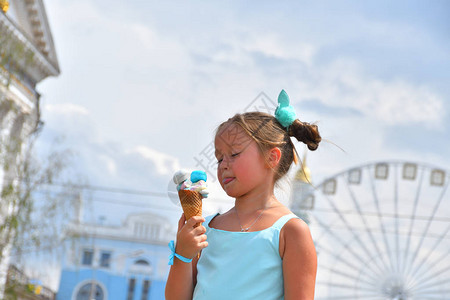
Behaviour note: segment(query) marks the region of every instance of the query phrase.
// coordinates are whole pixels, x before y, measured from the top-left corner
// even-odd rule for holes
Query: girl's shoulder
[[[306,234],[310,234],[310,231],[308,226],[306,222],[300,218],[298,217],[294,217],[296,218],[292,218],[286,222],[286,223],[283,227],[284,234],[290,236],[299,236]]]
[[[283,227],[282,228],[282,232],[283,232],[289,236],[297,236],[298,234],[302,234],[309,233],[309,228],[306,222],[304,221],[285,206],[283,205],[275,212],[277,220],[279,217],[286,218],[286,222],[285,222]]]
[[[296,218],[289,219],[283,227],[280,232],[280,256],[283,258],[285,251],[287,247],[291,248],[304,249],[306,245],[312,240],[311,233],[307,223],[297,216]]]

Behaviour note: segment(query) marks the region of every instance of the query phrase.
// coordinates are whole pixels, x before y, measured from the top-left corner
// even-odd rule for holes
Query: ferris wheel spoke
[[[372,190],[373,198],[376,208],[377,212],[376,214],[378,218],[380,227],[382,233],[383,239],[386,249],[387,257],[392,271],[394,270],[393,263],[390,255],[389,255],[391,252],[389,243],[387,237],[387,235],[382,218],[379,201],[377,193],[375,186],[374,179],[372,174],[369,174],[370,185]]]
[[[335,253],[335,249],[330,250],[322,247],[318,250],[321,252],[325,252],[331,256],[347,267],[348,269],[352,269],[359,273],[360,270],[360,266],[356,266],[351,262],[344,258],[343,258]],[[321,266],[321,268],[326,269],[330,269],[329,267],[325,266]],[[369,274],[368,277],[373,278],[371,279],[376,280],[376,277],[371,277]],[[358,278],[355,274],[354,277],[354,278]]]
[[[360,266],[357,266],[352,263],[353,262],[346,260],[348,259],[343,258],[335,253],[335,249],[330,250],[326,248],[322,247],[321,247],[317,250],[319,250],[319,256],[321,252],[324,252],[330,255],[330,257],[332,257],[334,258],[344,265],[348,269],[352,269],[359,273],[360,270]],[[366,274],[367,276],[375,281],[377,280],[377,278],[372,276],[371,274]],[[330,269],[326,266],[321,266],[321,268],[326,269]],[[358,278],[356,276],[356,274],[354,278]],[[344,246],[345,248],[347,247],[345,246]]]
[[[367,221],[355,196],[353,191],[347,181],[346,185],[354,206],[364,226],[364,229],[368,234],[373,247],[375,248],[377,256],[380,257],[380,261],[385,269],[386,270],[389,268],[387,263],[385,261],[380,249],[379,249],[378,245],[375,240],[372,230],[368,225]]]
[[[370,281],[360,278],[360,276],[356,275],[354,274],[356,273],[351,273],[340,270],[338,270],[334,268],[329,268],[325,266],[321,266],[323,267],[321,268],[329,271],[334,275],[339,275],[342,277],[354,280],[355,282],[358,281],[366,283],[370,286],[373,287],[376,282],[376,278],[371,278],[374,280]]]
[[[330,282],[318,282],[319,285],[325,284],[326,285],[329,287],[331,287],[343,289],[349,289],[354,290],[354,286],[355,287],[353,284],[349,284]],[[359,290],[372,293],[370,294],[372,295],[376,295],[378,291],[376,289],[372,288],[366,288],[360,287]],[[334,296],[333,299],[336,299]],[[338,296],[337,294],[336,296]]]
[[[442,295],[442,293],[448,294],[450,293],[450,289],[448,288],[444,289],[434,290],[424,292],[420,292],[420,291],[415,294],[419,295],[426,294],[426,298],[429,299],[438,299],[442,300],[443,299],[442,296],[440,296],[437,298],[436,298],[437,296],[433,296],[431,295],[438,294]],[[444,282],[447,284],[448,284],[448,281]]]
[[[331,297],[324,297],[326,298],[320,297],[315,297],[315,300],[326,300],[330,299],[337,300],[344,299],[346,300],[351,299],[355,299],[355,294],[347,294],[343,295],[338,295],[340,296],[335,295]],[[379,299],[379,297],[378,295],[368,294],[358,294],[358,299],[362,298],[365,299]]]
[[[420,248],[421,248],[425,238],[426,237],[430,226],[438,209],[447,190],[450,181],[447,181],[447,182],[440,195],[433,209],[431,216],[427,219],[427,223],[422,234],[419,242],[416,248],[415,249],[413,256],[408,266],[408,270],[407,273],[409,273],[413,266],[418,255]]]
[[[425,283],[436,278],[437,276],[443,274],[441,273],[448,272],[450,266],[445,265],[447,266],[442,267],[439,269],[428,275],[427,277],[423,278],[419,278],[420,280],[418,283],[412,286],[412,289],[422,286]],[[448,252],[444,254],[435,261],[430,267],[433,267],[440,263],[442,263],[446,257],[450,254],[450,250]],[[446,281],[448,285],[448,283],[450,279],[448,277]],[[425,273],[426,274],[430,272]]]
[[[349,273],[342,271],[338,271],[334,269],[329,268],[325,266],[322,266],[321,269],[328,270],[332,273],[335,274],[339,274],[345,277],[355,279],[355,280],[359,278],[358,277]],[[341,261],[344,263],[346,267],[349,267],[349,270],[352,269],[356,270],[354,271],[359,271],[358,267],[355,266],[345,260]],[[372,277],[373,281],[377,279]],[[331,251],[328,252],[331,253]]]
[[[396,271],[398,272],[400,269],[400,260],[399,239],[399,224],[398,203],[399,199],[398,182],[398,165],[395,165],[394,188],[394,211],[395,233],[395,243],[396,265]]]
[[[411,273],[409,277],[410,277],[410,281],[414,279],[419,270],[425,265],[425,263],[429,261],[432,256],[431,255],[433,251],[435,251],[448,234],[450,230],[450,225],[448,225],[446,230],[442,233],[433,245],[429,248],[427,253],[423,255],[422,259]],[[430,264],[429,267],[433,267],[437,264],[445,260],[442,260],[448,255],[450,251],[446,253],[448,254],[444,254],[439,258],[434,261],[434,263]],[[422,275],[420,276],[423,276],[423,272]]]
[[[426,293],[427,294],[433,292],[439,292],[443,291],[438,287],[444,287],[448,288],[449,280],[447,277],[446,279],[438,281],[433,281],[426,285],[421,284],[410,290],[415,293],[420,294]],[[447,270],[441,270],[441,274]],[[440,275],[440,274],[435,274],[435,276]],[[434,278],[436,277],[432,278],[430,279],[436,279]],[[429,290],[432,289],[431,291]]]
[[[426,297],[427,300],[435,300],[433,299],[439,300],[443,300],[442,296],[434,296],[427,294]],[[444,290],[444,291],[438,293],[440,294],[444,293],[448,293],[448,290]]]
[[[335,240],[339,242],[344,248],[345,249],[347,249],[348,253],[352,254],[357,260],[369,267],[371,271],[375,274],[379,274],[374,270],[373,270],[371,265],[367,265],[366,262],[368,261],[363,260],[359,254],[355,253],[353,249],[346,244],[334,234],[331,231],[330,227],[325,224],[318,219],[316,217],[316,220],[321,227],[332,236],[336,239]],[[341,259],[342,260],[338,255],[337,258]],[[358,270],[360,269],[358,268],[357,268]]]
[[[413,227],[413,226],[415,222],[417,209],[421,193],[423,178],[425,171],[426,170],[422,169],[420,175],[419,183],[417,189],[412,212],[410,221],[409,226],[407,237],[406,245],[404,253],[404,258],[402,268],[402,273],[405,274],[405,270],[407,263],[409,255],[409,251],[408,250],[410,245]]]
[[[367,256],[367,258],[371,258],[372,257],[372,253],[368,250],[366,244],[362,242],[359,235],[357,234],[344,215],[329,198],[330,197],[325,197],[327,200],[333,211],[337,214],[339,218],[342,222],[347,230],[352,234],[352,236],[357,242]],[[378,268],[380,273],[381,272],[385,272],[386,271],[377,264],[375,264]],[[375,270],[373,270],[376,274]]]

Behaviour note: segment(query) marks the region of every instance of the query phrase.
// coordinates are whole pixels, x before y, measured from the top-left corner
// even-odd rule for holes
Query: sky
[[[61,70],[59,77],[47,78],[36,86],[41,95],[42,118],[45,124],[37,145],[41,152],[48,150],[54,139],[63,137],[63,145],[75,153],[73,168],[81,182],[97,188],[85,191],[86,208],[85,222],[101,222],[113,225],[121,224],[127,214],[147,210],[165,214],[174,225],[182,211],[168,195],[173,173],[181,168],[192,170],[202,168],[197,161],[207,162],[211,193],[203,208],[207,214],[225,210],[233,204],[215,181],[214,161],[206,155],[212,144],[216,127],[233,115],[257,107],[265,109],[273,107],[280,90],[286,90],[301,120],[318,124],[323,140],[318,150],[307,154],[307,165],[311,170],[313,184],[319,184],[327,178],[348,169],[371,162],[397,160],[427,163],[450,171],[450,95],[450,17],[450,3],[446,1],[225,1],[190,1],[44,0]],[[287,182],[276,192],[286,199],[290,187]],[[303,155],[305,146],[297,142],[297,150]]]
[[[125,190],[129,193],[90,191],[88,197],[95,214],[85,216],[86,221],[120,222],[124,211],[133,211],[147,205],[149,209],[160,209],[170,217],[178,217],[180,210],[166,197],[173,173],[180,168],[192,170],[202,168],[198,161],[207,162],[212,201],[205,203],[207,213],[225,209],[231,202],[215,181],[214,159],[206,154],[211,149],[215,127],[236,113],[250,110],[264,102],[274,107],[279,91],[286,89],[301,121],[317,123],[324,140],[317,151],[307,153],[307,164],[311,170],[313,183],[317,184],[343,170],[373,161],[400,160],[428,163],[450,170],[450,120],[449,116],[450,100],[449,2],[445,1],[368,1],[310,2],[300,1],[209,1],[97,1],[46,0],[45,4],[62,73],[58,77],[48,78],[37,86],[41,95],[42,119],[46,123],[40,139],[42,149],[47,149],[55,137],[64,138],[63,144],[76,154],[73,166],[84,183],[104,188]],[[304,145],[297,143],[299,153],[305,152]],[[135,191],[150,193],[144,196],[136,195]],[[126,208],[119,206],[130,203]]]

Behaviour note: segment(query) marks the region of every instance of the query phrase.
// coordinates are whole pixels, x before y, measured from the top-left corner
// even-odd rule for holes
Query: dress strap
[[[271,226],[278,229],[280,229],[290,220],[294,218],[299,218],[299,217],[292,213],[293,214],[288,214],[281,217]]]

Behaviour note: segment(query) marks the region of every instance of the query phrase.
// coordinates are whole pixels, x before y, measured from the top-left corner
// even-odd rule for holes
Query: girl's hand
[[[196,257],[199,252],[203,249],[208,246],[207,238],[205,234],[206,228],[201,225],[194,228],[194,225],[206,221],[203,217],[199,216],[195,216],[186,221],[184,213],[182,215],[178,224],[178,228],[176,248],[176,253],[190,259]]]

